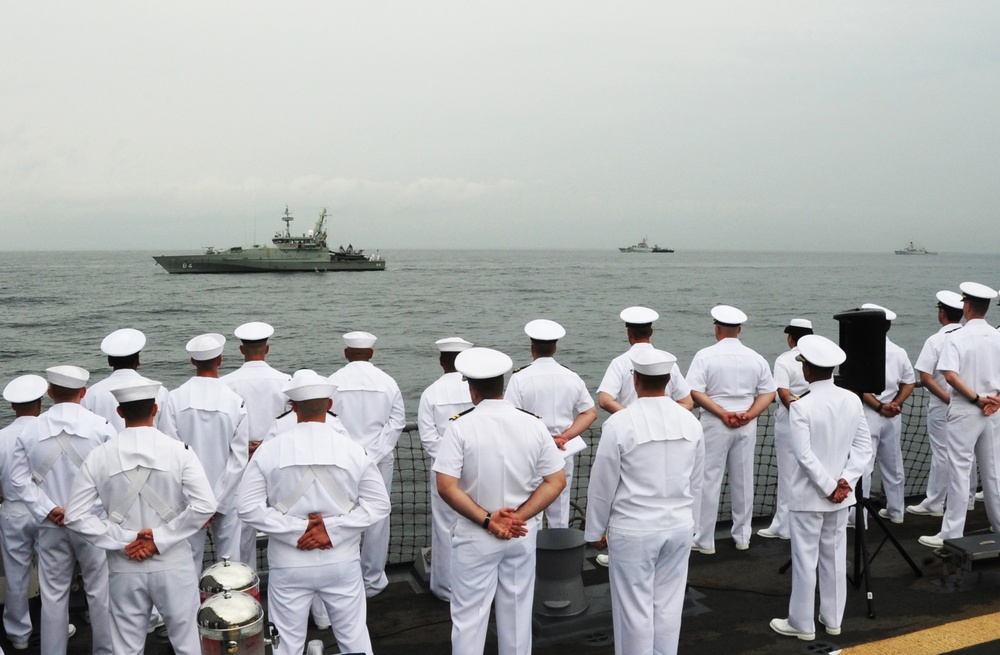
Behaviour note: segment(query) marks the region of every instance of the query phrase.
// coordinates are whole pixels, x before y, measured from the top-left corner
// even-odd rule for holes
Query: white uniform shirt
[[[938,371],[955,371],[965,384],[979,395],[995,395],[1000,389],[1000,331],[992,327],[983,319],[973,319],[968,321],[963,328],[947,335],[937,366]],[[967,399],[953,395],[952,403],[959,402],[969,404]]]
[[[240,519],[269,535],[268,559],[270,568],[319,566],[359,558],[360,535],[366,528],[390,515],[390,502],[382,477],[374,463],[356,443],[323,423],[306,422],[263,443],[249,464],[238,491],[238,508]],[[315,465],[328,472],[344,497],[354,507],[341,507],[317,478],[299,499],[290,498],[307,467]],[[298,550],[296,544],[307,528],[309,513],[321,513],[333,547],[327,550]],[[286,513],[280,512],[275,506],[293,500]]]
[[[79,471],[78,467],[63,450],[40,483],[32,479],[33,474],[39,470],[52,453],[62,450],[57,441],[57,437],[68,434],[72,449],[84,461],[91,451],[113,437],[115,433],[106,420],[75,403],[63,402],[54,405],[25,427],[16,442],[11,474],[14,479],[13,484],[19,488],[34,487],[22,494],[22,498],[42,528],[57,528],[56,524],[45,520],[50,512],[56,507],[66,508],[70,502],[72,486]]]
[[[72,498],[66,512],[66,526],[81,534],[92,544],[108,551],[109,570],[119,572],[146,572],[167,570],[190,564],[191,552],[187,539],[201,528],[216,510],[216,501],[202,466],[194,452],[178,441],[151,427],[125,428],[117,437],[90,451],[73,486]],[[145,486],[178,515],[166,522],[140,494],[126,507],[121,506],[122,499],[126,497],[131,483],[129,478],[139,466],[152,470]],[[125,554],[125,547],[136,539],[139,530],[150,528],[159,553],[143,561],[130,560]],[[98,498],[108,513],[120,512],[124,518],[120,523],[112,522],[102,512],[99,516],[91,509]]]
[[[832,380],[821,380],[810,385],[809,393],[790,405],[790,444],[797,463],[790,475],[788,499],[789,510],[828,512],[851,506],[855,503],[855,496],[852,492],[842,503],[836,504],[827,498],[835,491],[839,479],[844,479],[854,488],[872,458],[872,443],[861,401],[856,394],[836,386]]]
[[[270,430],[263,440],[268,441],[278,436],[295,428],[298,423],[297,414],[290,410],[278,417]],[[349,434],[336,414],[329,410],[326,417],[325,424],[347,438],[351,438]]]
[[[542,421],[503,400],[489,399],[481,401],[472,411],[451,422],[444,436],[432,471],[458,478],[458,487],[488,511],[519,506],[531,496],[543,477],[564,470],[565,462]],[[535,529],[542,518],[540,513],[530,521],[529,529]],[[458,527],[465,528],[468,521],[460,521]],[[486,533],[478,526],[474,526],[481,532]]]
[[[461,373],[454,372],[444,374],[423,391],[419,403],[417,420],[420,440],[429,457],[434,460],[444,433],[449,425],[449,420],[458,414],[473,407],[468,385]]]
[[[27,425],[34,421],[36,417],[28,416],[16,417],[12,423],[0,431],[0,491],[4,503],[11,502],[21,502],[24,491],[15,486],[11,473],[13,468],[13,458],[17,439]]]
[[[219,378],[244,400],[247,413],[249,441],[262,441],[271,429],[277,418],[291,407],[286,396],[281,391],[285,383],[291,379],[289,375],[276,370],[263,361],[247,361],[239,369]]]
[[[584,382],[576,373],[560,364],[552,357],[541,357],[511,375],[503,398],[517,407],[529,411],[541,417],[551,435],[559,434],[569,428],[578,414],[595,406]]]
[[[892,342],[886,337],[886,356],[885,379],[886,389],[875,397],[882,403],[891,402],[898,392],[902,385],[915,383],[915,374],[912,366],[904,349]]]
[[[170,392],[161,430],[170,436],[176,437],[193,449],[203,466],[219,504],[218,511],[226,515],[232,507],[234,493],[247,462],[249,441],[247,420],[243,400],[218,378],[193,377],[178,388]]]
[[[604,423],[599,444],[591,472],[588,493],[586,535],[587,541],[599,541],[609,528],[646,532],[666,531],[692,525],[693,494],[699,483],[691,479],[704,457],[703,429],[695,416],[668,398],[640,398],[624,410],[614,414]]]
[[[788,389],[794,398],[799,397],[808,390],[809,386],[804,377],[801,363],[796,360],[800,353],[798,347],[793,347],[792,349],[778,356],[775,361],[773,377],[777,389]],[[779,400],[775,414],[777,419],[787,418],[789,412]]]
[[[705,393],[727,411],[743,412],[749,409],[758,395],[775,392],[777,388],[768,364],[764,358],[735,338],[725,338],[710,346],[698,351],[693,358],[687,374],[687,381],[692,390]]]
[[[935,382],[942,388],[950,393],[950,387],[945,380],[943,373],[936,368],[947,335],[962,327],[958,324],[949,324],[943,326],[926,340],[913,367],[917,372],[930,374]],[[934,394],[929,394],[928,405],[931,406],[943,407],[947,405]]]
[[[114,371],[106,378],[88,387],[81,403],[83,407],[108,420],[116,434],[125,428],[124,419],[118,415],[117,410],[119,404],[110,391],[142,377],[135,369],[119,369]],[[158,413],[154,419],[154,424],[159,427],[161,423],[168,396],[168,390],[162,386],[157,393],[155,401],[158,406]]]
[[[626,407],[635,401],[637,397],[634,386],[632,361],[630,355],[639,350],[653,348],[653,344],[646,342],[633,344],[630,350],[612,360],[598,389],[598,393],[604,392],[610,395],[619,403]],[[679,401],[690,395],[691,389],[676,363],[672,367],[669,382],[666,389],[666,395],[674,400]]]
[[[367,361],[355,361],[348,364],[331,375],[329,379],[337,388],[333,396],[335,409],[343,424],[356,443],[362,446],[376,464],[391,457],[405,424],[403,399],[397,383],[387,374]]]

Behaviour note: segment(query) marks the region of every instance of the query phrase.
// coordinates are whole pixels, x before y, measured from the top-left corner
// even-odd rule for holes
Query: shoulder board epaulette
[[[517,373],[527,368],[532,364],[530,363],[518,368],[517,368],[512,371],[512,374]]]
[[[953,329],[947,331],[946,334],[950,334],[962,328],[961,324]]]
[[[540,416],[529,411],[521,408],[517,408],[518,410],[530,415],[536,418],[541,419],[541,417]]]
[[[793,398],[791,402],[794,402],[804,397],[809,394],[811,390],[806,390],[805,392],[798,396],[794,398]]]
[[[289,409],[276,417],[276,420],[279,419],[283,418],[291,413],[292,413],[293,410]]]
[[[455,415],[448,420],[453,421],[454,421],[463,416],[469,413],[475,409],[475,407],[473,407],[459,413]]]
[[[189,444],[186,444],[185,442],[184,446],[185,450],[189,450],[190,448]]]
[[[332,410],[328,410],[327,414],[333,417],[338,417],[336,413],[335,414]]]

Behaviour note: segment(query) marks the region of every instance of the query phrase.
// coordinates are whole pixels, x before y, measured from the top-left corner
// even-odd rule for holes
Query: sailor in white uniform
[[[692,511],[694,491],[700,480],[693,479],[704,456],[703,430],[695,416],[664,394],[676,358],[668,352],[645,349],[633,354],[634,384],[639,398],[626,408],[606,420],[590,475],[585,539],[600,546],[603,534],[608,534],[607,544],[613,555],[610,559],[610,578],[616,655],[673,655],[677,653],[694,522]]]
[[[246,410],[242,399],[217,377],[225,342],[223,334],[211,333],[192,338],[185,346],[197,374],[169,394],[160,429],[170,436],[178,438],[192,449],[201,461],[219,505],[210,526],[217,560],[227,557],[237,560],[241,556],[240,545],[241,528],[234,506],[234,493],[247,463],[249,435]],[[189,538],[196,570],[202,571],[207,530],[201,529]]]
[[[789,433],[788,408],[791,402],[800,396],[809,388],[803,376],[801,363],[797,359],[799,353],[797,342],[803,336],[813,333],[812,323],[808,319],[793,318],[784,330],[790,350],[780,355],[775,362],[773,375],[777,389],[777,406],[774,413],[774,450],[777,460],[778,476],[775,513],[769,526],[758,530],[757,535],[766,538],[789,539],[788,518],[788,492],[789,476],[796,465],[790,449],[788,438]]]
[[[566,487],[557,499],[545,509],[544,516],[549,528],[569,528],[574,454],[588,445],[579,437],[597,419],[597,410],[584,382],[579,375],[557,362],[554,358],[557,348],[557,341],[567,333],[557,322],[546,319],[537,319],[529,322],[524,329],[531,342],[532,363],[513,372],[503,398],[515,406],[539,416],[545,424],[565,460]],[[567,451],[566,444],[575,440]]]
[[[961,295],[948,289],[937,292],[937,318],[941,328],[926,340],[914,366],[915,371],[919,376],[920,382],[928,391],[926,422],[931,458],[925,498],[920,503],[905,507],[908,514],[942,517],[948,489],[947,412],[951,397],[951,388],[944,379],[943,373],[937,370],[937,365],[947,334],[960,329],[963,316],[963,301]],[[973,487],[970,491],[970,505],[975,491]],[[975,480],[971,476],[970,486],[974,487]]]
[[[819,572],[820,620],[829,635],[840,635],[846,599],[846,532],[848,508],[856,501],[852,488],[869,465],[872,453],[872,443],[861,403],[854,393],[836,386],[832,380],[833,368],[846,360],[845,352],[828,339],[817,335],[806,335],[798,341],[805,379],[810,383],[809,391],[790,405],[790,440],[797,466],[792,473],[788,498],[793,568],[792,587],[788,618],[774,618],[769,626],[780,634],[810,641],[815,639],[815,599],[818,567]]]
[[[108,364],[112,369],[112,373],[102,380],[88,387],[86,394],[81,402],[83,407],[107,419],[117,433],[124,429],[125,425],[123,420],[117,413],[118,404],[111,392],[112,389],[143,377],[137,371],[140,364],[140,353],[146,343],[146,336],[140,331],[133,328],[122,328],[111,333],[102,340],[101,350],[107,357]],[[165,407],[168,391],[161,386],[156,400],[159,407]],[[159,414],[155,419],[158,426],[161,417]]]
[[[454,420],[444,435],[433,467],[441,497],[462,516],[454,526],[452,545],[452,653],[474,655],[484,651],[491,604],[495,603],[499,653],[525,655],[531,652],[536,532],[541,526],[540,512],[558,497],[565,485],[564,461],[542,421],[502,400],[504,375],[513,367],[510,357],[496,350],[474,347],[457,355],[456,367],[468,380],[474,408]]]
[[[91,451],[85,460],[73,486],[71,500],[66,512],[66,526],[107,553],[110,582],[111,644],[115,655],[140,654],[144,652],[148,618],[154,602],[163,619],[174,652],[180,655],[200,655],[201,649],[196,619],[199,602],[198,577],[187,540],[215,513],[216,501],[199,459],[190,448],[153,427],[158,391],[163,387],[159,382],[138,378],[112,390],[127,427],[117,436]]]
[[[705,435],[705,467],[701,498],[694,503],[701,516],[697,516],[694,549],[703,554],[715,554],[715,528],[724,473],[728,470],[733,522],[731,533],[738,551],[748,549],[751,535],[754,477],[754,455],[757,417],[766,410],[776,395],[776,386],[768,364],[760,355],[740,342],[739,335],[747,316],[738,308],[720,304],[711,310],[717,343],[697,352],[690,365],[687,378],[695,402],[703,408],[700,419]]]
[[[886,337],[885,389],[879,394],[864,393],[862,397],[865,407],[865,415],[871,434],[875,462],[879,465],[883,489],[886,499],[886,508],[879,510],[879,516],[895,523],[902,523],[904,515],[904,494],[905,476],[900,439],[902,428],[902,408],[915,387],[915,374],[905,350]],[[862,309],[882,310],[886,316],[885,331],[889,331],[892,321],[896,319],[895,312],[873,303],[864,303]],[[866,497],[870,494],[871,470],[862,478]]]
[[[269,535],[268,560],[269,567],[268,610],[282,640],[273,650],[277,655],[300,655],[303,651],[310,603],[317,593],[326,606],[340,651],[372,653],[366,622],[366,601],[359,554],[360,535],[368,526],[389,517],[390,503],[380,471],[359,445],[325,424],[334,388],[327,378],[314,374],[296,376],[284,387],[299,421],[295,427],[262,444],[249,464],[238,491],[239,518]]]
[[[65,512],[70,503],[72,486],[84,460],[91,451],[116,434],[105,419],[80,406],[89,372],[76,366],[62,365],[46,369],[49,396],[55,404],[26,427],[16,440],[12,472],[15,486],[22,490],[21,497],[40,526],[38,540],[39,582],[42,601],[41,624],[41,651],[47,655],[63,655],[67,651],[69,594],[75,565],[79,564],[84,580],[93,635],[93,654],[112,654],[108,590],[108,568],[105,553],[64,527]]]
[[[947,335],[937,366],[953,390],[948,411],[948,437],[949,487],[941,529],[938,534],[920,537],[919,542],[925,546],[941,548],[944,540],[960,538],[964,533],[968,495],[974,458],[979,467],[988,519],[994,532],[1000,532],[1000,464],[997,460],[1000,452],[1000,382],[1000,333],[984,320],[991,301],[999,296],[997,291],[985,285],[973,282],[964,282],[960,286],[963,295],[965,326]]]
[[[659,315],[654,309],[638,306],[633,306],[620,311],[620,317],[625,323],[630,349],[612,360],[598,389],[598,403],[601,408],[611,413],[619,411],[630,404],[636,397],[632,376],[631,355],[640,349],[652,349],[651,339],[653,332],[652,323],[658,319]],[[667,390],[667,395],[687,409],[693,409],[694,403],[690,395],[690,388],[678,368],[675,364]]]
[[[240,325],[233,333],[241,342],[239,349],[244,358],[244,364],[238,369],[221,377],[222,381],[244,400],[247,418],[249,445],[248,456],[252,457],[256,449],[274,425],[277,417],[289,410],[287,399],[281,392],[282,387],[290,380],[290,376],[271,367],[266,361],[270,348],[268,341],[275,329],[269,324],[255,321]],[[256,531],[243,524],[241,530],[240,561],[256,570]]]
[[[468,385],[454,365],[455,359],[459,353],[472,347],[472,343],[459,337],[450,337],[437,340],[435,344],[439,351],[439,363],[444,373],[422,393],[419,401],[417,423],[421,443],[432,464],[436,459],[441,440],[449,424],[451,418],[473,407]],[[429,478],[431,515],[432,520],[430,586],[431,592],[440,600],[451,601],[451,530],[459,518],[457,513],[441,499],[437,488],[436,475],[431,473]]]
[[[345,344],[344,356],[349,363],[330,376],[330,380],[336,387],[333,398],[337,413],[344,426],[357,444],[362,446],[377,466],[382,475],[387,493],[391,492],[395,448],[405,424],[405,417],[403,399],[397,383],[386,373],[371,363],[376,336],[366,332],[350,332],[343,336]],[[366,593],[370,597],[382,592],[388,584],[385,569],[388,551],[390,523],[387,517],[366,529],[361,554]]]

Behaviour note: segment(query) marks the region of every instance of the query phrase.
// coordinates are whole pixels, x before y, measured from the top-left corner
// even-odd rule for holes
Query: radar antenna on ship
[[[294,219],[290,213],[287,204],[286,205],[284,216],[280,219],[286,223],[285,234],[286,237],[291,237],[290,228],[290,222]]]

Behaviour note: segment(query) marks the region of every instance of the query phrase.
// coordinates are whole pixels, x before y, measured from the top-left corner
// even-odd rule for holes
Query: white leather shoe
[[[811,641],[815,640],[815,632],[812,633],[800,631],[791,626],[787,619],[775,618],[770,623],[771,629],[781,635],[795,637],[801,640],[807,641]]]
[[[841,627],[832,627],[826,626],[820,618],[817,622],[823,626],[827,634],[833,636],[837,636],[841,634]]]
[[[783,538],[782,536],[768,528],[762,528],[757,531],[757,535],[763,538],[774,539],[779,539]]]
[[[605,567],[609,567],[610,558],[608,554],[601,553],[596,556],[596,563],[601,566]]]
[[[922,516],[939,517],[943,517],[943,512],[931,510],[921,504],[906,506],[905,511],[911,514]]]
[[[889,520],[895,524],[902,524],[904,520],[902,516],[897,518],[892,517],[887,509],[880,509],[878,513],[879,517]]]
[[[922,545],[933,548],[943,548],[943,538],[938,535],[932,535],[928,536],[921,536],[917,541]]]

